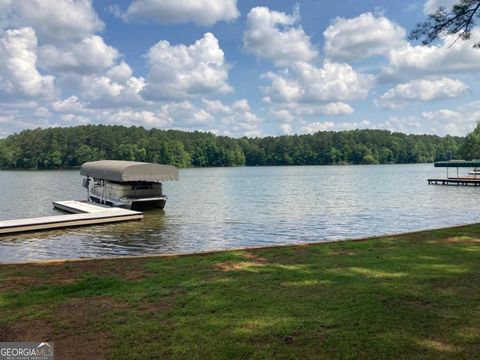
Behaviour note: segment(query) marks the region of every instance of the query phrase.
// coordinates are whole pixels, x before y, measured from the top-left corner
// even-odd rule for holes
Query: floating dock
[[[62,201],[53,203],[54,207],[63,211],[69,212],[73,214],[21,219],[0,221],[0,235],[37,231],[42,231],[70,227],[83,226],[110,223],[134,220],[139,220],[143,218],[143,213],[135,211],[124,209],[99,205],[78,201]]]
[[[84,213],[95,213],[110,212],[116,210],[126,210],[120,208],[112,207],[104,205],[96,204],[84,201],[78,201],[72,200],[70,201],[58,201],[52,203],[54,208],[67,212],[75,214]]]
[[[429,185],[446,185],[467,186],[480,186],[480,178],[447,178],[445,179],[427,179]]]

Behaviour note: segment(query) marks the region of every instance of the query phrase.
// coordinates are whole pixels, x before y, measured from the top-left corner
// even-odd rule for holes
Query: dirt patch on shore
[[[55,358],[60,359],[102,359],[106,357],[111,344],[110,334],[97,326],[101,323],[102,316],[112,309],[128,309],[126,305],[120,304],[106,297],[84,298],[72,299],[61,304],[55,309],[49,319],[20,319],[9,325],[0,325],[0,341],[15,341],[54,342],[55,348]]]
[[[10,325],[6,326],[7,325],[0,326],[0,341],[8,341],[6,342],[18,341],[47,342],[52,340],[54,333],[52,325],[46,319],[27,319],[25,320],[20,320]]]
[[[117,302],[110,298],[106,297],[91,297],[87,298],[78,298],[72,299],[58,305],[54,312],[54,318],[59,319],[60,323],[57,327],[62,328],[60,332],[55,336],[55,354],[57,359],[101,359],[105,358],[112,343],[110,334],[106,331],[99,328],[103,316],[112,310],[119,309],[128,309],[128,305]]]
[[[116,309],[129,309],[127,305],[117,302],[110,298],[106,297],[89,297],[85,298],[76,298],[68,300],[58,305],[56,309],[54,310],[53,315],[55,319],[60,319],[70,326],[75,327],[84,327],[96,322],[109,311]]]
[[[8,342],[10,339],[10,335],[11,331],[10,327],[6,326],[7,325],[0,324],[0,342]]]
[[[268,260],[266,258],[259,256],[252,252],[245,252],[242,256],[242,257],[254,262],[263,264],[268,262]]]
[[[114,260],[101,260],[52,262],[33,264],[5,265],[2,268],[3,275],[1,292],[23,291],[23,290],[41,286],[52,285],[66,284],[74,282],[88,274],[99,276],[113,276],[128,280],[141,280],[153,275],[144,270],[144,259],[123,259],[119,267],[119,262]]]
[[[342,248],[338,248],[334,250],[331,250],[328,254],[331,256],[353,256],[358,254],[362,252],[363,250],[358,249]]]
[[[242,254],[242,258],[246,259],[248,261],[228,261],[215,264],[217,268],[221,270],[226,272],[230,271],[247,270],[252,268],[265,266],[268,261],[267,259],[259,256],[252,252],[247,252]]]
[[[110,335],[106,332],[93,332],[89,330],[82,330],[78,331],[59,334],[55,339],[55,359],[71,359],[80,360],[103,359],[107,358],[107,355],[112,343]]]
[[[219,263],[215,266],[219,269],[226,272],[231,271],[235,271],[253,269],[251,268],[263,266],[263,264],[259,264],[255,262],[238,262],[228,261],[226,262]]]
[[[466,236],[459,236],[453,237],[447,237],[443,239],[442,238],[442,242],[452,244],[465,244],[480,245],[480,239],[478,238],[474,238]]]

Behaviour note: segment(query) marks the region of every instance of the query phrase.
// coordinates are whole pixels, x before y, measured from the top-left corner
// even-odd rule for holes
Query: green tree
[[[436,160],[448,160],[458,156],[458,148],[462,145],[463,139],[458,137],[441,137],[429,135],[408,135],[381,130],[358,130],[337,132],[327,131],[306,135],[236,139],[202,132],[186,132],[174,130],[145,129],[141,127],[132,127],[97,125],[88,125],[66,128],[55,128],[27,130],[0,140],[0,169],[21,168],[64,168],[80,166],[83,162],[105,159],[113,159],[143,161],[171,164],[181,167],[198,166],[233,166],[350,164],[377,163],[401,163],[424,162]],[[462,149],[465,150],[474,140],[472,135]]]
[[[466,139],[460,147],[459,152],[460,157],[466,160],[480,159],[480,122],[474,130],[474,131],[467,135]]]
[[[431,43],[443,35],[457,35],[452,44],[459,39],[468,40],[471,36],[471,32],[476,23],[476,19],[480,17],[480,0],[461,0],[457,3],[449,10],[444,7],[437,8],[437,11],[427,16],[427,20],[417,24],[415,29],[409,34],[409,39],[414,40],[418,40],[422,39],[422,43],[426,45]],[[477,42],[473,47],[480,48],[480,42]]]

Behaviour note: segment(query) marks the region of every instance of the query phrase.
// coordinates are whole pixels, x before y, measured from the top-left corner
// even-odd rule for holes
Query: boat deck
[[[61,201],[52,203],[55,208],[72,213],[73,214],[60,215],[32,218],[0,221],[0,235],[37,231],[42,231],[70,227],[120,222],[132,220],[139,220],[143,218],[143,213],[130,210],[93,204],[79,201]]]

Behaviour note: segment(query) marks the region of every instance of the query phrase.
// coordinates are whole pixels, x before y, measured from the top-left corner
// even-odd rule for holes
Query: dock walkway
[[[427,179],[429,185],[446,185],[467,186],[480,186],[480,178],[462,178],[458,177],[460,178],[446,178],[440,179],[436,178],[432,179]]]
[[[79,201],[61,201],[57,202],[53,202],[53,206],[58,209],[72,213],[72,214],[61,215],[0,221],[0,235],[36,231],[40,231],[77,226],[83,226],[135,220],[139,220],[143,218],[143,213],[130,210],[93,204]]]
[[[84,201],[68,200],[70,201],[59,201],[53,202],[54,208],[71,213],[77,214],[80,213],[93,213],[110,212],[114,210],[124,210],[126,209],[117,208],[104,205],[96,204]]]

